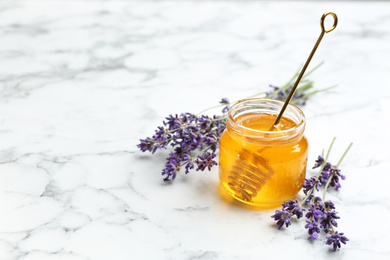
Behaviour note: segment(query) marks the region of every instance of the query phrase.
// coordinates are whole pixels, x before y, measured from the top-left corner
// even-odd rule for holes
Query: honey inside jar
[[[273,113],[255,111],[254,113],[247,112],[235,117],[230,116],[227,122],[227,127],[221,136],[220,142],[219,173],[221,183],[228,193],[241,202],[266,208],[278,206],[298,193],[301,188],[305,177],[307,158],[307,152],[308,144],[301,127],[300,131],[296,130],[302,122],[298,120],[293,120],[287,117],[282,117],[278,125],[271,131],[269,131],[276,119],[277,114]]]

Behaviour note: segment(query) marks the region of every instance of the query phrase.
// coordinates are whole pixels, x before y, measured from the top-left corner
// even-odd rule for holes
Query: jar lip
[[[284,101],[274,99],[264,98],[252,98],[248,99],[242,100],[232,105],[228,113],[228,124],[230,124],[235,132],[244,132],[246,137],[252,137],[267,136],[267,138],[276,139],[289,137],[293,137],[303,132],[306,123],[305,116],[302,110],[298,107],[290,103],[287,107],[285,112],[283,116],[285,117],[288,113],[292,114],[296,117],[295,120],[288,116],[287,117],[293,120],[297,125],[291,128],[285,130],[275,131],[267,131],[254,129],[240,124],[237,124],[234,115],[241,109],[243,109],[251,105],[265,105],[269,106],[270,110],[275,112],[271,113],[277,115],[278,115],[280,111],[284,104]]]

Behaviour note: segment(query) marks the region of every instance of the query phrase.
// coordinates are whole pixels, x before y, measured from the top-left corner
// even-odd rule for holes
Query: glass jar
[[[290,199],[296,195],[302,187],[305,177],[308,152],[308,143],[304,133],[306,121],[303,113],[296,105],[289,104],[276,128],[270,130],[284,102],[278,100],[254,98],[241,101],[233,105],[228,112],[227,126],[220,138],[219,175],[222,186],[236,199],[245,203],[264,208],[269,208],[279,206],[285,201]]]

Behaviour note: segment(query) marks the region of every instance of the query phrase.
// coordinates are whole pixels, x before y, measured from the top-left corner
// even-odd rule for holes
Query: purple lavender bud
[[[163,121],[164,126],[165,125],[168,125],[168,129],[170,130],[174,130],[180,128],[181,124],[181,122],[177,114],[174,116],[170,115],[164,119],[166,119],[166,121]]]
[[[298,200],[290,200],[282,204],[282,210],[287,211],[291,213],[291,216],[295,215],[297,218],[298,219],[302,217],[303,215],[303,210],[299,205],[299,204]]]
[[[328,162],[327,162],[322,171],[319,179],[320,179],[321,184],[324,185],[326,184],[328,180],[331,175],[333,170],[332,165]]]
[[[276,222],[277,220],[276,226],[277,224],[279,231],[283,226],[284,225],[285,225],[287,229],[289,225],[291,225],[290,217],[293,215],[285,210],[276,210],[274,215],[271,216],[272,219],[273,217]]]
[[[221,117],[219,116],[214,115],[213,118],[214,122],[213,120],[214,133],[216,134],[218,141],[220,136],[225,129],[226,127],[226,120],[217,120]]]
[[[317,207],[321,209],[323,208],[322,201],[321,197],[316,196],[314,199],[314,205],[315,203]]]
[[[313,219],[316,221],[318,221],[323,214],[323,206],[321,202],[316,202],[316,198],[318,198],[317,196],[314,200],[314,204],[311,204],[306,215],[305,215],[307,219]]]
[[[166,168],[162,170],[162,175],[166,175],[166,178],[165,176],[164,181],[174,180],[176,176],[177,169],[176,166],[177,166],[175,162],[173,160],[169,160],[165,165]]]
[[[303,94],[301,93],[297,94],[295,94],[293,95],[293,99],[298,99],[303,97]],[[290,92],[290,91],[289,90],[289,92]]]
[[[336,219],[338,219],[340,218],[335,211],[336,210],[325,210],[325,211],[321,217],[320,226],[322,228],[327,232],[329,230],[333,227],[337,227],[337,224]]]
[[[319,191],[319,187],[321,184],[317,178],[316,177],[312,177],[309,179],[306,178],[303,184],[303,191],[306,196],[311,190],[315,188],[318,192]]]
[[[201,115],[198,120],[198,122],[200,122],[199,126],[201,129],[205,129],[205,130],[209,128],[210,128],[211,124],[212,124],[211,120],[208,116],[202,115]]]
[[[306,206],[309,205],[314,196],[313,194],[310,194],[307,199],[306,199],[304,203]]]
[[[335,209],[335,206],[333,202],[329,200],[330,201],[325,201],[324,204],[324,208],[327,209]]]
[[[285,201],[282,205],[282,208],[290,211],[296,209],[294,208],[299,207],[299,205],[298,200],[290,200],[286,202]]]
[[[294,208],[296,209],[292,211],[292,214],[296,216],[297,218],[298,219],[302,217],[303,217],[303,210],[305,210],[300,207],[296,207],[298,208]]]
[[[341,189],[340,179],[345,180],[346,177],[340,173],[341,171],[341,170],[337,168],[333,168],[332,172],[331,173],[332,178],[330,184],[330,186],[334,187],[337,191],[340,187]]]
[[[331,235],[326,237],[327,239],[326,243],[327,245],[331,245],[333,246],[333,250],[336,251],[338,247],[339,249],[341,246],[340,242],[344,244],[346,244],[347,240],[348,242],[349,240],[345,235],[344,237],[344,233],[338,233],[337,231],[335,232],[331,232]]]
[[[315,164],[313,168],[311,169],[313,169],[317,168],[323,164],[325,160],[324,159],[321,155],[319,155],[317,161],[316,159]]]
[[[208,152],[206,152],[201,155],[198,155],[198,156],[195,162],[198,166],[196,170],[198,171],[199,170],[204,171],[207,167],[210,171],[212,166],[217,165],[217,162],[213,160],[216,156],[216,154]]]
[[[286,98],[287,95],[285,91],[283,90],[279,92],[278,95],[278,99],[282,100]]]
[[[193,169],[194,167],[194,165],[192,161],[190,161],[186,164],[185,169],[185,173],[188,174],[190,169]]]
[[[306,223],[305,228],[308,229],[308,233],[311,237],[314,240],[318,238],[318,234],[320,233],[320,228],[318,226],[318,222],[313,219],[309,219],[311,220],[306,220]]]
[[[228,105],[224,107],[222,111],[223,114],[224,112],[224,114],[228,112],[230,108],[230,106]]]
[[[155,134],[152,137],[153,140],[158,143],[158,148],[167,148],[167,145],[169,141],[168,139],[171,137],[169,134],[168,135],[166,129],[160,126],[159,126],[157,130],[155,130]]]
[[[137,146],[142,152],[149,151],[153,154],[158,148],[159,148],[158,143],[154,142],[154,140],[152,138],[148,137],[145,139],[140,139],[140,144],[137,145]]]
[[[273,94],[280,88],[278,87],[273,85],[269,85],[270,89],[271,88],[273,89],[271,90],[267,92],[266,91],[266,96],[270,96],[270,98],[275,98],[277,97]]]
[[[218,103],[223,104],[229,104],[230,103],[228,99],[226,98],[222,98],[220,102]]]

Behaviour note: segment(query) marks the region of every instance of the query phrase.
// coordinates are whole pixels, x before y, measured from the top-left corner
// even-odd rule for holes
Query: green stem
[[[349,150],[353,144],[352,142],[351,142],[346,150],[343,154],[336,166],[337,168],[339,166],[342,161]]]
[[[329,186],[332,179],[334,175],[335,170],[332,170],[332,172],[329,177],[325,185],[323,193],[323,201],[325,201],[326,192],[328,187]],[[338,168],[338,167],[348,152],[351,147],[353,143],[350,143],[349,145],[343,154],[339,161],[335,167],[335,169]]]
[[[326,156],[324,159],[324,161],[319,169],[319,171],[317,175],[316,174],[316,179],[318,180],[324,168],[328,162],[327,161],[328,158],[333,145],[336,138],[337,137],[334,137],[331,143]],[[304,199],[300,202],[299,206],[302,206],[305,201],[309,198],[311,194],[313,194],[315,187],[313,187],[308,193]],[[322,158],[324,155],[324,150],[322,150]],[[324,200],[324,196],[323,194],[323,198]],[[348,147],[347,151],[349,149]],[[345,156],[345,155],[346,154],[342,155]],[[327,185],[329,185],[328,183]]]
[[[321,62],[317,65],[311,70],[310,71],[305,73],[305,77],[309,76],[309,75],[319,68],[321,66],[324,64],[324,61]]]
[[[293,83],[295,78],[299,75],[300,69],[294,74],[294,75],[286,84],[281,87],[282,88],[286,88],[290,87]],[[303,79],[305,76],[302,78]]]
[[[210,148],[212,145],[210,145],[206,147],[200,151],[194,156],[190,153],[191,159],[188,159],[190,160],[184,162],[179,165],[179,167],[181,167],[188,163],[188,162],[193,160],[193,158],[196,158],[201,154]]]
[[[308,93],[304,93],[302,97],[298,98],[295,98],[290,101],[293,104],[300,104],[301,101],[317,93],[321,92],[337,87],[337,85],[333,85],[333,86],[317,90]],[[308,84],[307,83],[308,87],[305,89],[298,88],[296,91],[297,94],[306,90],[312,87]],[[303,87],[305,87],[304,85]]]
[[[311,196],[312,193],[313,195],[314,190],[314,186],[311,190],[310,189],[308,193],[303,200],[299,203],[299,207],[301,207],[306,200]]]
[[[309,82],[297,88],[295,93],[297,94],[313,87],[313,83],[314,82],[310,81]]]
[[[334,137],[329,148],[326,156],[325,161],[327,161],[331,150],[333,145],[336,138],[337,137]]]
[[[198,116],[200,115],[204,112],[210,110],[214,108],[225,106],[228,104],[219,104],[221,105],[216,105],[203,110],[196,115]]]
[[[324,203],[325,201],[326,191],[331,181],[334,174],[333,175],[333,171],[332,169],[332,174],[330,174],[330,175],[327,182],[326,183],[326,184],[323,191],[323,197],[322,199]]]
[[[301,84],[308,82],[308,83],[302,86],[298,87],[297,91],[298,93],[300,88],[301,92],[312,87],[313,82],[305,79],[308,76],[322,65],[325,62],[320,62],[320,63],[313,68],[313,69],[308,72],[306,72],[302,79],[300,83]],[[267,98],[271,98],[269,97],[277,95],[276,96],[282,91],[287,89],[292,86],[292,85],[299,74],[300,70],[300,68],[289,81],[272,94],[265,96]],[[228,103],[230,104],[234,104],[242,100],[262,95],[263,95],[267,92],[260,92],[253,95],[248,96],[245,98],[241,99],[231,102]],[[196,115],[199,115],[209,110],[228,105],[226,104],[219,104],[221,105],[216,105],[203,110]],[[313,91],[311,95],[321,91],[323,91],[327,89],[322,89],[324,90]]]
[[[317,69],[322,65],[325,63],[323,61],[321,62],[312,69],[304,74],[304,75],[301,80],[301,81],[305,79],[306,78]],[[286,87],[290,87],[295,81],[296,78],[299,74],[301,70],[301,67],[288,82],[288,83],[285,84],[282,88]]]
[[[335,85],[325,88],[313,91],[306,94],[308,96],[310,96],[317,93],[329,90],[333,88],[337,87],[337,85]]]
[[[321,175],[322,171],[326,165],[327,164],[327,160],[331,149],[332,149],[333,144],[336,138],[337,137],[334,137],[329,148],[327,153],[326,158],[324,158],[324,161],[319,170],[319,172],[316,177],[318,180],[320,176]],[[324,157],[324,150],[322,150],[322,156]]]

